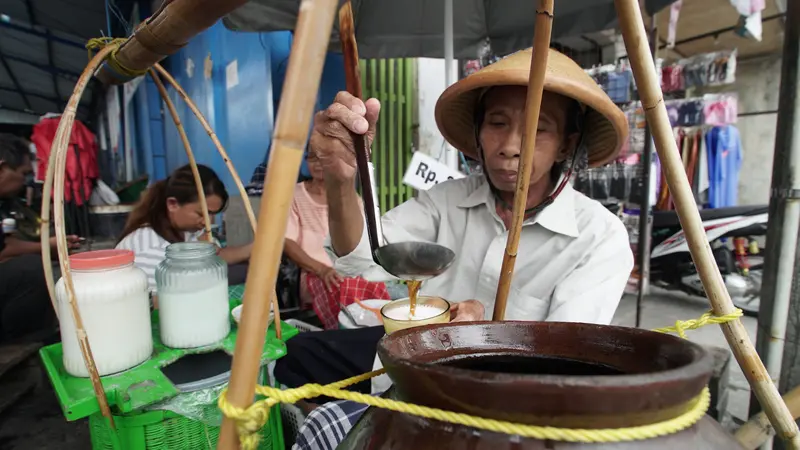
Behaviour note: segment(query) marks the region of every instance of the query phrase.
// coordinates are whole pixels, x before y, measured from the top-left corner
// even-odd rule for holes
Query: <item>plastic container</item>
[[[77,254],[70,257],[71,273],[79,310],[99,374],[103,376],[127,370],[147,360],[151,355],[153,347],[147,278],[144,272],[134,266],[134,253],[127,250],[101,250]],[[75,331],[75,326],[63,278],[56,285],[56,295],[60,320],[60,329],[63,346],[63,361],[65,369],[70,375],[77,377],[89,377]]]
[[[225,338],[230,331],[227,272],[227,264],[216,255],[216,246],[203,242],[185,242],[173,244],[167,247],[165,260],[160,263],[156,270],[156,278],[159,306],[161,340],[168,348],[194,348],[214,344]]]

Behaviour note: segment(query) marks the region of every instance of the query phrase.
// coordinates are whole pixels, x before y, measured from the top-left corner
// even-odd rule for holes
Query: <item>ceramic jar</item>
[[[540,322],[479,322],[475,323],[441,324],[401,330],[385,337],[379,342],[378,355],[395,385],[388,396],[412,403],[489,418],[532,425],[572,428],[623,428],[660,422],[683,414],[708,383],[713,369],[713,357],[700,346],[674,336],[631,328],[574,323]],[[339,449],[552,449],[605,449],[646,450],[683,448],[696,450],[713,449],[738,450],[740,445],[714,421],[707,416],[681,432],[653,439],[629,442],[591,444],[545,441],[483,431],[370,407],[347,436]]]

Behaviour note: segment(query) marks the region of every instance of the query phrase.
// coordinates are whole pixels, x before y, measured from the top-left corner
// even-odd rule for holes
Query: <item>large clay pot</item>
[[[713,357],[699,346],[674,336],[637,329],[574,323],[536,322],[481,322],[456,324],[439,324],[399,331],[382,338],[377,353],[395,384],[390,396],[407,402],[485,417],[534,425],[576,428],[613,428],[637,426],[667,420],[683,413],[692,399],[699,395],[712,374]],[[586,444],[537,440],[482,431],[371,407],[347,436],[340,449],[594,449],[715,449],[736,450],[742,447],[709,416],[679,433],[648,440],[602,444]]]

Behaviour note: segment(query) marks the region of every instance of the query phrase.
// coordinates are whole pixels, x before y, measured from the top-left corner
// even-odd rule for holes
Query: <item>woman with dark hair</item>
[[[186,165],[177,169],[167,179],[159,181],[149,187],[140,201],[130,215],[116,248],[131,250],[135,255],[135,265],[146,273],[151,291],[156,291],[155,269],[164,258],[167,246],[173,243],[211,238],[203,235],[204,222],[202,208],[199,201],[195,181],[190,166]],[[209,214],[213,216],[223,211],[227,205],[229,197],[223,183],[211,168],[198,164],[198,169],[206,198]],[[230,265],[246,262],[250,256],[252,244],[242,246],[221,248],[217,254]],[[233,275],[229,271],[229,283]],[[237,270],[233,272],[247,272]]]

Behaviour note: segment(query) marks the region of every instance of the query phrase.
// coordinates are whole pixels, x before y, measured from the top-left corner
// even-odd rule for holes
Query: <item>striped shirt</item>
[[[126,236],[117,244],[116,249],[123,249],[133,251],[135,256],[134,265],[143,271],[147,276],[149,288],[151,292],[156,292],[156,285],[155,274],[156,268],[165,258],[166,249],[170,244],[168,241],[159,235],[151,227],[144,227],[138,229]],[[185,241],[196,241],[199,233],[185,233]]]

